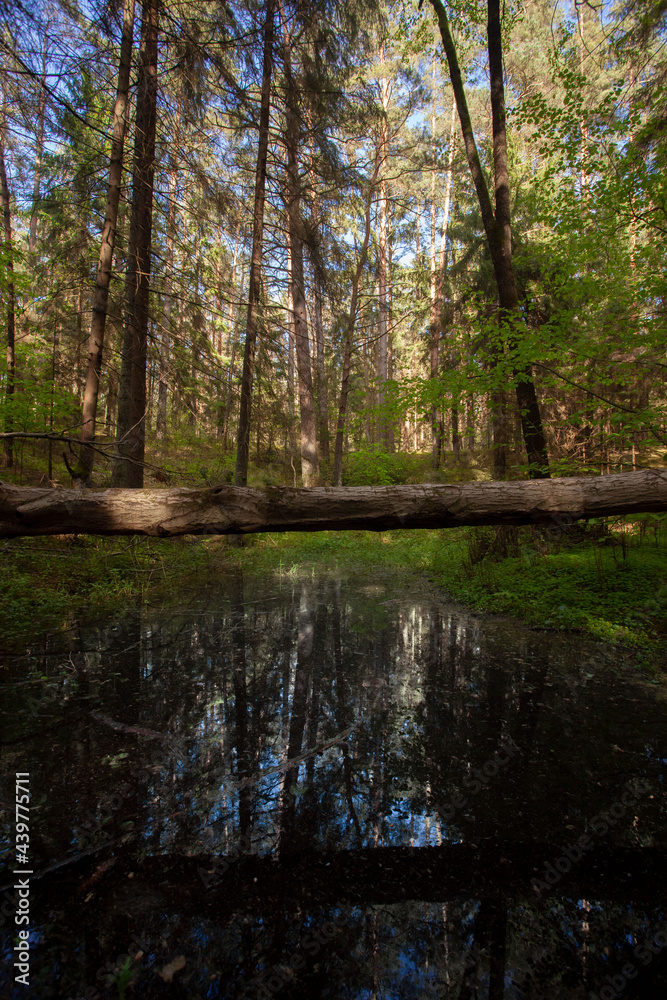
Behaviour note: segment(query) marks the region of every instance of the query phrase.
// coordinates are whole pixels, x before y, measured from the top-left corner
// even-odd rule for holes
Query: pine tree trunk
[[[351,293],[350,308],[345,329],[342,374],[334,452],[333,485],[342,486],[342,460],[352,356],[352,339],[356,322],[361,278],[367,262],[371,228],[371,207],[380,167],[380,154],[379,149],[376,153],[374,172],[370,181],[365,209],[364,237],[353,280]]]
[[[88,360],[83,402],[82,427],[82,446],[78,468],[74,471],[79,474],[78,482],[88,483],[94,464],[94,451],[89,445],[95,441],[96,417],[108,304],[108,299],[113,263],[121,188],[125,136],[127,128],[127,111],[131,66],[135,0],[125,0],[117,89],[112,121],[112,140],[106,210],[99,254],[95,289],[93,293],[91,326],[88,348]]]
[[[432,113],[431,118],[432,148],[430,221],[431,226],[430,267],[430,376],[433,384],[437,380],[439,368],[439,352],[441,311],[438,307],[436,259],[436,212],[435,195],[436,173],[436,143],[435,139],[436,111],[435,85],[436,81],[436,61],[434,56],[432,63]],[[439,417],[438,409],[434,401],[431,413],[432,441],[432,462],[434,470],[439,468],[442,443],[438,432]]]
[[[429,0],[436,11],[458,110],[466,153],[492,258],[499,299],[501,323],[510,330],[510,346],[514,345],[522,324],[512,257],[509,175],[508,169],[500,12],[500,0],[488,0],[487,31],[491,93],[496,208],[494,212],[478,152],[466,99],[463,81],[445,7],[442,0]],[[522,426],[529,462],[529,477],[546,479],[549,475],[546,445],[531,367],[527,365],[514,372],[517,402],[522,416]]]
[[[237,439],[237,454],[234,483],[238,486],[245,486],[247,482],[249,458],[250,424],[253,376],[257,331],[257,317],[260,298],[266,177],[270,122],[271,84],[273,64],[274,24],[275,16],[275,0],[267,0],[265,21],[263,30],[264,46],[257,160],[256,167],[253,221],[253,235],[249,282],[249,294],[245,336],[244,354]]]
[[[37,241],[37,213],[40,197],[40,186],[42,167],[42,161],[44,141],[44,129],[46,102],[46,75],[48,56],[47,45],[51,22],[47,21],[44,33],[42,57],[41,84],[38,102],[38,108],[33,192],[28,244],[29,252],[33,254]]]
[[[284,45],[284,59],[287,91],[286,100],[285,146],[286,152],[286,189],[288,237],[290,243],[291,265],[290,281],[292,294],[301,428],[301,466],[303,487],[312,485],[319,473],[315,412],[305,293],[303,255],[303,227],[301,213],[300,181],[298,156],[299,132],[298,96],[295,82],[292,76],[289,41]]]
[[[156,438],[161,441],[166,438],[167,428],[168,373],[171,344],[171,317],[173,305],[173,287],[174,253],[176,222],[176,198],[178,171],[176,156],[172,154],[169,176],[167,222],[165,248],[165,272],[163,296],[162,324],[160,340],[158,396],[156,423]],[[179,144],[181,106],[180,94],[176,109],[174,150],[178,150]]]
[[[116,452],[112,481],[114,486],[140,488],[143,484],[143,467],[145,448],[146,390],[146,369],[151,260],[151,248],[157,95],[157,72],[159,0],[142,0],[142,41],[137,90],[132,202],[126,283],[126,317],[123,343],[121,381],[119,392]]]
[[[11,200],[7,177],[5,157],[7,128],[5,110],[5,96],[3,87],[3,99],[2,118],[0,122],[0,192],[3,214],[3,245],[6,261],[6,322],[7,326],[6,343],[5,422],[5,433],[10,435],[14,428],[14,423],[12,410],[14,401],[16,376],[15,359],[15,317],[16,303],[14,275],[11,215]],[[12,468],[14,464],[14,439],[8,435],[4,440],[4,468]]]
[[[388,79],[382,78],[381,85],[382,117],[380,144],[381,175],[379,199],[378,268],[378,308],[379,318],[378,341],[378,407],[380,415],[379,435],[381,446],[387,451],[391,450],[391,439],[390,423],[386,414],[383,410],[386,400],[386,383],[388,379],[388,326],[387,281],[387,183],[385,174],[386,170],[388,150],[388,127],[387,114],[389,105],[390,85]]]

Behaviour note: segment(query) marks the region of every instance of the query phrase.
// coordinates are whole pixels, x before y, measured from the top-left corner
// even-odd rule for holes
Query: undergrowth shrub
[[[389,486],[423,482],[428,470],[429,456],[401,453],[392,453],[371,449],[365,449],[349,454],[345,457],[343,464],[342,482],[344,486],[383,485]]]
[[[495,525],[489,526],[470,527],[466,539],[467,557],[466,561],[471,568],[477,565],[486,559],[497,560],[519,555],[520,528],[510,525]]]

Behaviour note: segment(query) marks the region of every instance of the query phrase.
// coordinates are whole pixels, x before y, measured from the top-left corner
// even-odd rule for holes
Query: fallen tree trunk
[[[545,480],[383,487],[252,488],[223,485],[211,488],[74,490],[19,487],[0,482],[0,538],[75,533],[110,535],[140,534],[161,537],[189,534],[209,535],[271,531],[303,531],[363,529],[377,531],[398,528],[441,528],[468,525],[501,525],[550,524],[559,529],[573,521],[586,518],[667,510],[667,471],[647,470],[606,476]]]
[[[147,899],[161,912],[194,913],[220,920],[222,914],[247,913],[259,917],[278,912],[300,912],[340,905],[386,905],[408,901],[443,902],[459,899],[485,899],[503,897],[514,900],[589,898],[630,903],[653,900],[667,889],[667,851],[658,847],[624,847],[596,844],[556,883],[547,884],[543,877],[546,865],[562,854],[562,847],[550,843],[510,842],[493,838],[478,845],[462,843],[430,847],[389,847],[303,852],[281,855],[230,857],[201,854],[189,857],[166,854],[138,859],[131,846],[115,848],[115,855],[100,872],[100,855],[82,857],[71,866],[54,868],[32,875],[31,882],[40,881],[33,906],[42,907],[69,898],[68,914],[91,921],[97,908],[122,908],[125,913],[143,912]],[[126,875],[132,872],[134,879],[129,893]],[[94,882],[94,902],[86,889]]]

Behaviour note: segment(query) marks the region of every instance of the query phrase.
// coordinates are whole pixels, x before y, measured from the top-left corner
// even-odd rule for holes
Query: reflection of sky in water
[[[277,865],[311,851],[321,851],[328,869],[363,850],[419,848],[514,844],[537,845],[542,866],[586,830],[589,820],[617,800],[626,782],[644,777],[652,789],[608,831],[604,847],[661,847],[665,840],[663,782],[666,718],[653,688],[592,666],[595,647],[574,637],[523,630],[511,622],[485,621],[423,595],[405,594],[401,581],[367,585],[326,578],[258,580],[236,577],[187,608],[160,613],[142,609],[111,625],[78,629],[56,647],[35,647],[31,661],[11,666],[17,680],[29,667],[58,681],[63,701],[34,718],[25,709],[26,686],[8,687],[8,740],[40,732],[29,741],[34,797],[46,796],[34,819],[33,859],[37,868],[92,849],[87,906],[68,930],[72,950],[86,954],[85,922],[100,923],[108,954],[124,952],[128,930],[149,936],[135,979],[138,995],[161,996],[155,971],[183,952],[191,977],[178,995],[234,997],[311,947],[309,936],[339,912],[346,921],[273,996],[497,998],[501,972],[505,997],[587,997],[663,919],[660,904],[568,898],[565,880],[560,902],[536,899],[527,869],[516,899],[450,898],[439,902],[411,900],[309,906],[309,891],[325,876],[305,875],[299,912],[281,906],[270,888],[250,906],[255,875],[234,894],[235,866],[229,869],[230,902],[204,915],[195,910],[207,897],[195,871],[180,895],[162,897],[161,878],[141,881],[142,863],[160,853],[172,867],[178,858],[257,856]],[[376,887],[399,877],[403,854],[373,870]],[[81,989],[89,975],[77,958],[64,979],[68,990]],[[7,769],[18,767],[28,743],[8,747]],[[101,825],[103,799],[125,788]],[[47,966],[54,943],[37,923]],[[520,750],[506,761],[502,745],[509,737]],[[75,882],[62,889],[80,906]],[[91,719],[91,710],[119,725]]]

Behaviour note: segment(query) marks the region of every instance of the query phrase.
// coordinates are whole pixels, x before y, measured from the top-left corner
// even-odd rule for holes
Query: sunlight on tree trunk
[[[250,268],[248,300],[239,417],[237,435],[237,454],[234,481],[237,486],[246,486],[248,476],[252,388],[257,331],[257,318],[261,289],[261,270],[263,241],[267,162],[270,122],[271,84],[273,65],[274,25],[276,0],[267,0],[265,21],[263,31],[264,46],[258,144],[255,179],[252,250]]]
[[[146,390],[146,368],[151,266],[151,243],[153,216],[153,196],[157,102],[158,16],[159,0],[142,0],[142,44],[137,92],[132,204],[126,282],[126,312],[118,406],[118,420],[115,461],[112,478],[112,485],[139,488],[143,485],[147,395]]]
[[[96,285],[93,295],[91,327],[88,348],[88,360],[83,402],[82,425],[82,443],[75,482],[88,485],[94,464],[94,451],[90,446],[95,441],[97,405],[98,401],[109,295],[121,192],[125,136],[127,128],[127,113],[132,55],[132,44],[135,8],[135,0],[126,0],[123,15],[123,26],[118,76],[117,93],[112,116],[112,141],[106,210],[97,267]]]
[[[505,331],[510,347],[514,347],[522,325],[512,257],[509,175],[508,169],[500,12],[500,0],[488,0],[487,32],[493,131],[493,147],[496,209],[494,213],[478,151],[466,99],[460,67],[445,8],[441,0],[430,0],[437,15],[457,105],[468,162],[478,198],[482,218],[492,258],[499,297],[501,330]],[[546,445],[531,367],[526,365],[514,373],[517,401],[521,413],[524,438],[528,455],[530,478],[549,477]],[[492,405],[498,419],[494,430],[494,446],[499,450],[506,449],[505,419],[499,415],[503,404],[497,391]],[[504,463],[500,457],[495,465],[498,471]],[[496,360],[500,356],[496,348]]]
[[[299,124],[298,99],[290,54],[290,40],[286,38],[283,49],[286,80],[285,135],[285,145],[287,157],[286,170],[286,201],[291,270],[289,277],[291,289],[298,382],[301,437],[301,462],[302,484],[306,486],[314,485],[319,473],[314,397],[305,293],[303,252],[303,226],[301,214],[300,177],[298,153],[299,143]]]
[[[6,135],[7,131],[6,112],[6,81],[3,76],[3,95],[2,118],[0,122],[0,195],[2,200],[3,220],[3,240],[2,247],[6,272],[6,370],[5,393],[5,433],[11,435],[4,438],[4,468],[12,468],[14,463],[13,439],[10,432],[14,429],[13,407],[15,398],[16,371],[15,350],[15,324],[16,296],[15,292],[11,208],[11,200],[6,169]]]

